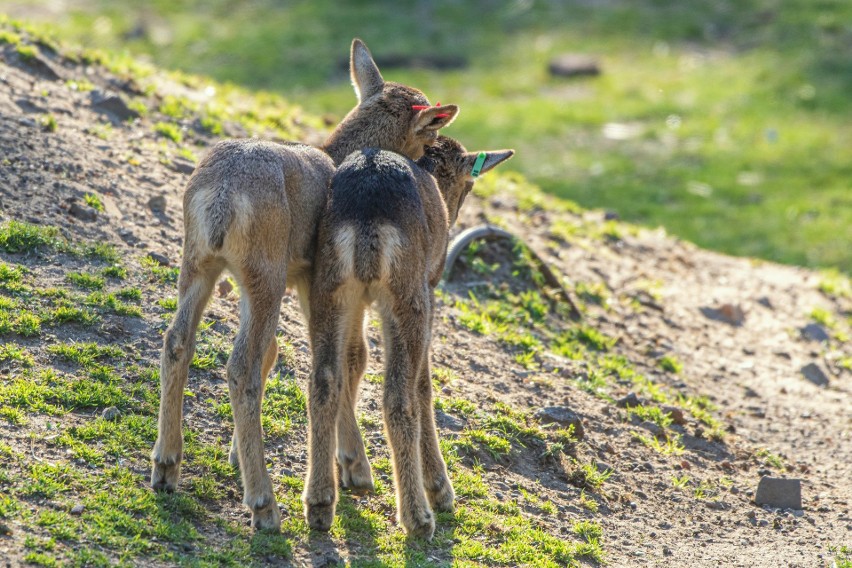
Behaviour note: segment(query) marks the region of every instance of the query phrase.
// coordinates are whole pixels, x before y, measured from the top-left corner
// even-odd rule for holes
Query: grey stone
[[[788,508],[797,510],[802,509],[801,484],[801,479],[783,478],[776,478],[765,476],[760,479],[755,496],[755,502],[759,505],[766,505],[777,508]]]
[[[818,386],[824,387],[829,384],[829,377],[818,364],[812,362],[801,368],[800,372],[806,379]]]
[[[633,407],[640,406],[641,403],[638,397],[634,392],[630,392],[624,397],[616,401],[616,405],[621,408],[629,408]]]
[[[86,507],[82,504],[75,504],[69,512],[73,515],[80,515],[84,512],[85,508]]]
[[[119,417],[121,413],[115,406],[110,406],[103,410],[101,415],[104,420],[110,421],[115,419]]]
[[[588,55],[574,54],[564,54],[553,58],[549,63],[548,69],[551,75],[562,77],[595,76],[601,73],[600,67],[596,59]]]
[[[195,164],[191,160],[181,157],[177,157],[172,160],[170,166],[175,171],[186,175],[190,175],[194,172],[195,168]]]
[[[564,406],[542,407],[535,415],[542,424],[556,423],[565,428],[573,425],[574,429],[574,437],[579,440],[584,439],[584,430],[580,416]]]
[[[126,103],[121,96],[115,93],[107,91],[93,90],[90,95],[91,104],[93,109],[98,112],[107,114],[121,122],[139,117],[139,113],[128,107]]]
[[[223,278],[218,284],[218,293],[220,297],[226,297],[232,292],[234,287],[231,282],[228,278]]]
[[[713,307],[701,307],[700,310],[704,316],[712,320],[724,322],[736,327],[741,326],[745,320],[745,313],[741,306],[728,303],[715,308]]]
[[[682,409],[672,406],[665,406],[662,410],[668,414],[674,424],[681,425],[685,425],[687,422],[684,414]]]
[[[148,205],[150,209],[156,212],[164,212],[167,204],[166,199],[164,195],[157,195],[152,197],[148,201]]]
[[[803,338],[810,341],[822,342],[830,340],[830,336],[822,325],[815,323],[810,323],[800,329],[800,332]]]
[[[164,255],[154,252],[149,252],[146,256],[157,263],[162,266],[168,266],[171,264],[169,259]]]
[[[97,211],[93,208],[89,206],[81,204],[75,201],[71,203],[68,210],[69,214],[83,221],[94,221],[97,217]]]

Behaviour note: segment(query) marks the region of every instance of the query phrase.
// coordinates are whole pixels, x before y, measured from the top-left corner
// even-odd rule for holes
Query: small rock
[[[730,461],[726,460],[725,460],[720,463],[722,468],[728,471],[732,471],[734,470],[734,466]]]
[[[233,290],[233,285],[228,278],[223,278],[218,284],[218,293],[220,297],[227,297]]]
[[[686,470],[692,469],[691,468],[691,463],[686,460],[681,460],[680,464],[681,469]]]
[[[164,212],[166,208],[166,197],[163,195],[157,195],[152,197],[148,201],[148,206],[152,211],[159,212]]]
[[[602,474],[608,471],[614,471],[613,469],[608,463],[599,461],[595,463],[597,470]]]
[[[684,425],[687,423],[682,409],[676,407],[670,406],[663,407],[663,411],[668,414],[674,424],[680,425]]]
[[[7,536],[12,535],[12,530],[7,524],[0,522],[0,536]],[[11,566],[11,564],[7,564],[7,566]]]
[[[607,210],[604,214],[604,220],[607,221],[616,220],[620,220],[620,216],[617,212],[609,210]]]
[[[69,214],[83,221],[93,221],[97,218],[98,212],[93,208],[86,205],[82,205],[74,200],[70,205],[68,210]]]
[[[758,303],[765,307],[769,309],[774,309],[774,307],[769,297],[763,296],[757,300]]]
[[[175,171],[186,175],[190,175],[194,172],[195,168],[195,164],[191,160],[181,157],[177,157],[172,159],[170,166]]]
[[[830,336],[822,325],[815,323],[810,323],[800,329],[801,336],[808,341],[822,342],[830,340]]]
[[[139,117],[139,113],[128,107],[126,103],[121,96],[116,93],[107,91],[93,90],[90,95],[91,105],[96,112],[105,113],[116,119],[120,122],[122,122]]]
[[[829,383],[829,377],[821,368],[818,364],[812,362],[801,368],[800,372],[806,379],[818,386],[823,387],[827,386]]]
[[[169,259],[164,255],[154,252],[150,252],[145,256],[162,266],[168,266],[171,264]]]
[[[624,397],[616,401],[616,405],[621,408],[630,408],[642,405],[638,397],[634,392],[630,392]]]
[[[563,54],[552,59],[549,63],[548,69],[551,75],[562,77],[595,76],[600,74],[600,68],[597,61],[594,58],[587,55],[575,54]]]
[[[730,509],[730,504],[724,501],[708,501],[706,505],[710,510],[724,511]]]
[[[70,514],[75,515],[80,515],[84,512],[85,508],[86,507],[82,504],[77,504],[72,507]]]
[[[580,416],[563,406],[556,406],[552,407],[546,407],[539,410],[536,414],[536,416],[542,424],[556,423],[566,428],[573,425],[574,429],[574,437],[579,440],[584,439],[584,430]]]
[[[656,438],[663,440],[667,440],[668,438],[667,434],[664,428],[657,424],[648,420],[640,422],[638,426],[648,431]]]
[[[744,322],[745,316],[744,312],[739,305],[725,304],[718,308],[719,313],[725,321],[733,325],[738,326]]]
[[[103,410],[101,415],[104,420],[110,421],[115,419],[119,417],[121,413],[115,406],[110,406]]]
[[[801,479],[783,478],[776,478],[765,476],[760,479],[755,496],[755,502],[759,505],[767,505],[778,508],[788,508],[797,510],[802,509],[801,484]]]

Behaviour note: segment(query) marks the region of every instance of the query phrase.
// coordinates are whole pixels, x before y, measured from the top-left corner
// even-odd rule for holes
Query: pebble
[[[799,329],[801,335],[805,340],[819,342],[829,341],[830,336],[822,325],[815,323],[810,323]]]
[[[663,407],[663,411],[668,414],[674,424],[681,425],[685,425],[687,422],[684,414],[682,409],[676,407],[670,406]]]
[[[638,397],[634,392],[630,392],[624,397],[616,401],[616,405],[621,408],[630,408],[640,406],[641,403]]]
[[[759,482],[755,496],[755,502],[759,505],[767,505],[771,507],[786,508],[797,510],[802,509],[801,485],[801,479],[783,478],[778,478],[763,476]]]
[[[108,114],[112,118],[117,119],[118,122],[124,122],[130,119],[138,118],[140,113],[128,107],[126,103],[121,96],[116,93],[107,91],[93,90],[90,95],[91,105],[94,110]]]
[[[829,380],[828,376],[817,363],[812,362],[801,368],[800,372],[806,379],[818,386],[823,387],[827,386],[829,384]]]
[[[115,406],[111,406],[104,409],[101,414],[101,417],[105,420],[111,421],[119,417],[121,413]]]
[[[75,201],[70,204],[68,211],[70,215],[84,221],[94,221],[97,217],[98,213],[95,209],[89,206],[81,204]]]
[[[601,71],[598,63],[596,59],[590,56],[581,54],[562,54],[551,59],[547,68],[552,76],[567,77],[592,76],[599,75]]]
[[[145,256],[162,266],[168,266],[171,264],[169,258],[162,254],[154,252],[150,252]]]
[[[70,511],[70,514],[75,515],[80,515],[84,512],[85,508],[86,507],[82,504],[75,504]]]
[[[152,196],[148,201],[148,206],[152,211],[157,212],[164,212],[166,209],[166,198],[163,194]]]
[[[187,175],[191,175],[195,169],[195,165],[192,161],[181,157],[177,157],[172,159],[170,166],[174,171]]]
[[[542,408],[536,412],[536,416],[542,424],[556,423],[563,427],[574,426],[574,437],[579,440],[584,439],[584,431],[582,421],[578,414],[563,406],[554,406]]]
[[[233,290],[233,285],[228,278],[224,278],[218,283],[217,290],[218,288],[218,293],[220,297],[227,297]]]

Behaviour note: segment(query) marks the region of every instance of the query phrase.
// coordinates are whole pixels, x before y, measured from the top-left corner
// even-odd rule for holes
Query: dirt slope
[[[406,542],[394,521],[390,472],[381,424],[381,341],[376,325],[371,325],[371,372],[362,388],[362,423],[380,483],[377,496],[341,496],[341,520],[330,536],[310,535],[300,517],[299,493],[305,468],[304,393],[309,366],[308,345],[295,298],[286,296],[281,312],[282,358],[266,402],[267,455],[286,521],[283,536],[253,536],[246,530],[237,473],[227,466],[224,451],[231,429],[223,364],[237,324],[237,290],[215,294],[190,376],[185,408],[189,433],[181,495],[152,497],[145,486],[156,408],[160,337],[173,310],[176,270],[145,259],[149,252],[179,262],[182,230],[181,192],[195,157],[219,136],[250,133],[252,123],[221,119],[203,105],[169,113],[169,103],[194,99],[195,90],[158,76],[141,86],[98,65],[64,59],[43,46],[32,56],[8,41],[0,44],[0,218],[5,236],[13,220],[61,231],[44,242],[16,248],[0,238],[0,342],[0,555],[9,564],[148,565],[213,565],[440,564],[555,565],[604,561],[613,566],[827,566],[852,544],[852,428],[849,324],[852,296],[845,278],[707,252],[656,231],[636,229],[545,197],[517,176],[485,178],[462,213],[459,229],[486,221],[506,226],[546,259],[583,307],[583,322],[574,322],[540,291],[522,249],[491,243],[463,256],[453,278],[443,288],[433,347],[439,425],[461,505],[456,515],[441,517],[434,543]],[[761,475],[802,478],[803,510],[758,507],[752,500]],[[580,416],[584,437],[547,425],[540,408],[561,406]],[[124,103],[98,103],[108,89],[145,115],[123,121]],[[322,135],[293,119],[285,128],[312,142]],[[814,363],[827,379],[808,380],[801,371]],[[635,391],[639,411],[617,403]],[[79,395],[89,382],[107,385],[95,394]],[[72,348],[94,343],[91,361]]]

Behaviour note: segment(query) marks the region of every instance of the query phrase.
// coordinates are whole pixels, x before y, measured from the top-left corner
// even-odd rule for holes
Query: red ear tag
[[[418,112],[426,109],[431,107],[427,105],[412,105],[411,107],[413,110]],[[435,118],[446,118],[450,116],[447,112],[435,115]],[[435,106],[440,107],[441,105],[439,101]]]

